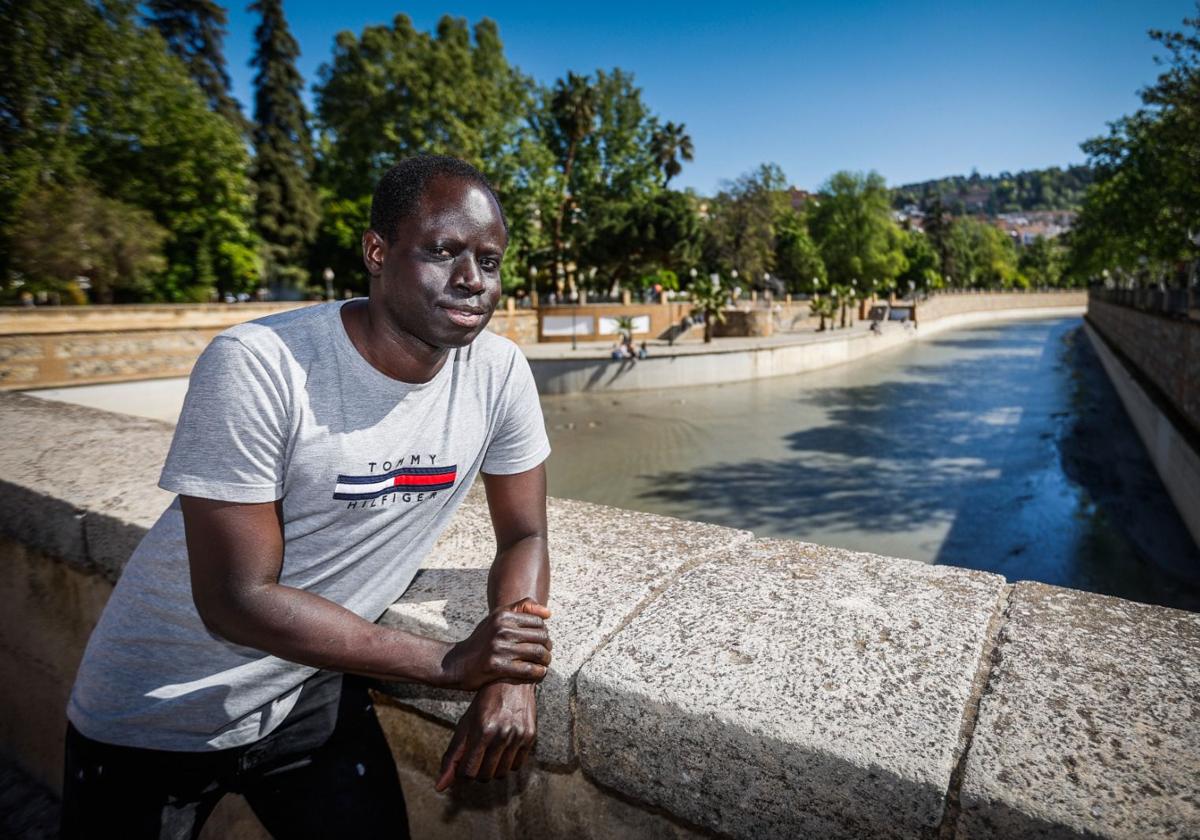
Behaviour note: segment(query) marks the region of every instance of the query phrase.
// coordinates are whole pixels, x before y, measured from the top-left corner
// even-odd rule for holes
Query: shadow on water
[[[891,541],[902,545],[907,534],[940,522],[947,534],[920,559],[998,572],[1013,580],[1036,580],[1188,609],[1200,609],[1200,554],[1178,516],[1075,319],[972,329],[926,344],[957,351],[952,359],[905,365],[884,382],[801,391],[800,401],[823,412],[825,424],[796,431],[779,430],[788,454],[775,459],[725,460],[697,469],[641,475],[643,503],[703,511],[697,518],[777,534],[783,522],[788,536],[804,539],[807,532],[822,532],[822,540],[835,542],[837,532],[870,532],[879,553],[904,553],[888,547]]]

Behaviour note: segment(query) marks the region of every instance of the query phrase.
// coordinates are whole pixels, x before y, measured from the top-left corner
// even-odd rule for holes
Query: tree
[[[853,279],[857,281],[859,290],[869,293],[880,285],[889,286],[905,268],[901,232],[892,218],[888,192],[883,178],[877,173],[854,173],[842,171],[835,174],[823,185],[819,204],[812,209],[809,225],[830,276],[836,283],[847,283]]]
[[[587,224],[587,235],[580,244],[580,258],[582,262],[597,269],[600,282],[606,286],[616,283],[627,287],[643,275],[661,268],[679,272],[694,265],[698,259],[701,232],[698,218],[691,198],[685,194],[672,191],[665,191],[656,195],[623,201],[614,200],[601,205],[593,210]]]
[[[554,263],[555,279],[561,283],[565,277],[565,252],[564,225],[571,206],[571,186],[576,157],[581,144],[594,131],[597,103],[597,91],[588,77],[569,72],[566,79],[558,79],[550,103],[550,109],[554,131],[550,136],[554,142],[551,146],[557,153],[561,168],[560,195],[554,219]]]
[[[189,74],[207,97],[211,109],[225,117],[243,134],[249,133],[249,125],[239,105],[230,93],[231,83],[226,67],[222,47],[227,19],[225,9],[210,0],[147,0],[147,23],[158,31],[171,51],[183,62]]]
[[[1061,284],[1065,260],[1065,249],[1054,239],[1038,236],[1033,242],[1021,249],[1018,261],[1018,273],[1028,279],[1034,287],[1056,287]]]
[[[709,203],[705,262],[724,272],[737,273],[752,282],[775,267],[776,245],[775,222],[785,207],[784,191],[788,185],[782,171],[776,164],[763,164],[753,172],[745,174],[729,184]]]
[[[986,222],[968,217],[955,219],[950,229],[948,248],[957,273],[952,276],[954,285],[961,288],[1011,288],[1017,278],[1016,264],[1017,260],[1016,251],[1011,239],[1005,232]]]
[[[693,161],[694,148],[691,137],[687,135],[685,125],[668,121],[664,126],[654,132],[652,139],[652,148],[656,161],[663,172],[663,188],[667,187],[671,178],[676,176],[683,170],[679,159],[689,162]]]
[[[805,217],[789,208],[778,214],[775,224],[776,236],[775,273],[782,278],[791,292],[812,292],[821,287],[827,280],[827,271],[817,246],[809,234]]]
[[[1183,276],[1182,267],[1200,257],[1200,247],[1193,238],[1200,229],[1200,183],[1195,174],[1200,168],[1200,3],[1195,17],[1184,19],[1185,32],[1150,31],[1150,37],[1165,48],[1168,56],[1157,59],[1164,69],[1154,84],[1140,92],[1144,107],[1110,124],[1109,135],[1091,139],[1081,144],[1097,174],[1071,235],[1070,273],[1078,280],[1093,278],[1109,269],[1170,279],[1174,273]]]
[[[248,224],[251,190],[247,176],[248,154],[231,123],[209,110],[204,96],[155,31],[139,27],[133,19],[133,6],[110,4],[101,9],[85,0],[32,1],[19,5],[14,34],[0,60],[0,238],[7,243],[16,208],[34,189],[91,182],[102,195],[148,211],[170,234],[164,248],[167,263],[143,292],[154,300],[208,299],[214,286],[238,289],[257,280],[256,239]]]
[[[529,266],[548,262],[550,226],[542,221],[553,219],[559,194],[552,172],[556,162],[532,124],[535,88],[533,81],[507,62],[496,23],[484,18],[470,30],[463,19],[444,16],[433,33],[417,32],[408,16],[397,15],[390,26],[369,26],[358,36],[345,31],[337,35],[332,60],[320,68],[315,94],[320,136],[316,178],[331,200],[368,208],[373,187],[385,170],[404,157],[422,153],[450,154],[474,164],[486,175],[500,198],[509,222],[509,246],[503,266],[504,286],[509,289],[527,279]],[[362,274],[357,251],[361,229],[344,248],[328,233],[344,224],[348,205],[324,205],[336,218],[322,220],[314,266],[316,270],[339,263],[356,266],[354,275]]]
[[[704,319],[704,343],[710,343],[713,337],[712,333],[713,323],[725,321],[724,309],[728,301],[729,296],[728,291],[708,278],[703,276],[692,283],[689,290],[693,305],[693,312],[702,315]]]
[[[312,184],[313,157],[307,112],[300,98],[303,83],[294,63],[300,51],[286,24],[281,0],[257,0],[249,7],[260,14],[261,20],[255,31],[256,51],[251,63],[257,69],[253,136],[255,149],[253,174],[257,189],[255,212],[256,225],[264,245],[267,280],[277,290],[303,290],[307,280],[307,250],[313,239],[318,221],[317,197]]]
[[[897,291],[905,295],[909,289],[925,292],[942,286],[942,277],[940,271],[940,259],[931,239],[927,234],[914,230],[904,231],[903,250],[906,266],[897,279]]]
[[[64,291],[82,277],[87,279],[95,299],[101,303],[113,303],[121,292],[141,293],[148,288],[153,275],[166,267],[161,251],[168,234],[147,211],[99,195],[91,185],[81,184],[71,188],[47,187],[32,193],[20,206],[19,219],[12,231],[13,266],[21,281],[21,290]]]

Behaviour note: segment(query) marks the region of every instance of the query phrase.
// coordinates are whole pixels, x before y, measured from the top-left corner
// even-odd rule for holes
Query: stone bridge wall
[[[539,691],[540,733],[536,766],[509,780],[436,794],[431,782],[465,696],[402,685],[381,686],[380,710],[405,786],[414,837],[667,838],[724,836],[766,838],[1198,837],[1200,827],[1200,615],[1031,583],[1009,584],[995,575],[786,541],[755,539],[751,533],[570,501],[550,500],[555,662]],[[64,703],[85,641],[130,551],[171,497],[154,486],[172,431],[166,424],[0,393],[0,574],[0,747],[50,786],[59,787]],[[475,495],[442,537],[411,588],[380,620],[444,638],[462,638],[485,610],[484,583],[494,544],[484,501]],[[263,836],[244,804],[228,797],[207,837]]]
[[[187,376],[200,353],[215,334],[237,323],[310,304],[304,303],[250,303],[242,304],[144,305],[66,307],[28,309],[0,308],[0,391],[124,381],[142,379]],[[495,314],[488,328],[522,344],[536,341],[537,329],[535,312],[500,310]]]

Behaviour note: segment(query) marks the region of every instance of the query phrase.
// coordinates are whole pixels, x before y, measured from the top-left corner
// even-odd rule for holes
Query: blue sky
[[[978,170],[984,174],[1082,162],[1079,141],[1104,132],[1106,122],[1138,107],[1137,89],[1156,78],[1156,45],[1145,35],[1148,28],[1179,29],[1182,18],[1196,14],[1194,0],[949,2],[689,3],[608,2],[601,4],[484,3],[449,0],[394,5],[371,0],[346,4],[285,0],[285,12],[303,53],[298,65],[310,87],[330,55],[334,34],[408,14],[419,28],[430,30],[445,12],[474,22],[487,15],[497,21],[509,61],[546,84],[564,74],[618,66],[633,73],[648,104],[662,119],[685,123],[695,143],[696,159],[672,185],[712,193],[721,182],[769,161],[780,164],[793,185],[812,189],[838,169],[878,170],[892,185]],[[240,6],[231,8],[226,54],[236,94],[250,114],[254,16]]]

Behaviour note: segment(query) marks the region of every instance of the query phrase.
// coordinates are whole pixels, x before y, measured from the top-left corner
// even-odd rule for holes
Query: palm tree
[[[712,327],[715,322],[725,322],[724,310],[728,297],[728,292],[705,278],[693,282],[689,289],[694,306],[692,312],[702,314],[704,318],[704,341],[709,344],[712,340]]]
[[[820,319],[818,331],[826,331],[826,318],[832,319],[835,313],[835,309],[834,300],[829,297],[822,297],[818,295],[813,298],[810,303],[810,310],[813,315],[817,315]]]
[[[664,174],[663,188],[667,187],[670,179],[681,172],[682,166],[677,157],[689,162],[693,161],[694,150],[692,140],[685,132],[685,124],[676,124],[669,122],[660,129],[655,131],[651,141],[652,153]]]
[[[564,273],[564,252],[563,223],[571,202],[570,183],[576,156],[580,144],[594,129],[597,106],[597,92],[589,77],[568,72],[566,80],[558,79],[550,104],[550,109],[556,126],[566,144],[562,161],[563,175],[558,212],[555,220],[554,243],[556,280],[562,280]]]

